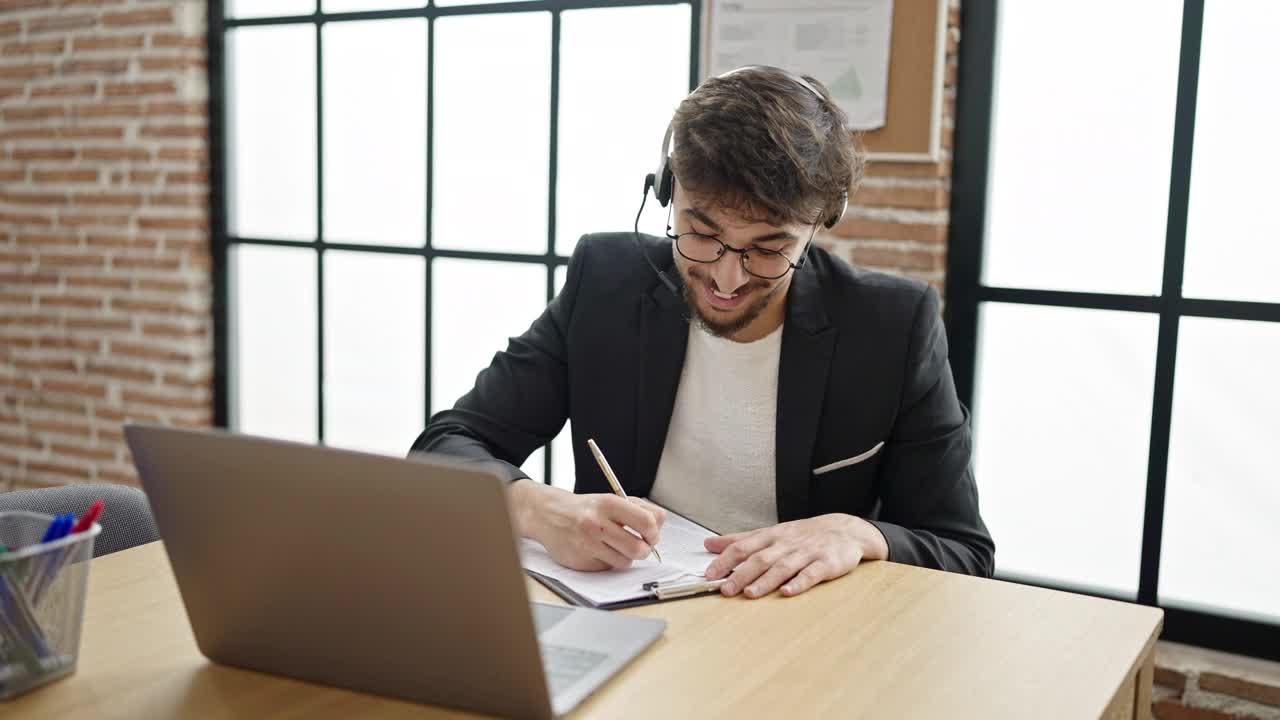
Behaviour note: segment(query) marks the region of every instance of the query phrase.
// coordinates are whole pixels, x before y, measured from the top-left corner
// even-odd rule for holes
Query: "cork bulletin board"
[[[942,98],[946,44],[947,0],[893,0],[885,120],[884,127],[863,132],[862,140],[871,160],[906,162],[935,162],[940,160]],[[704,77],[713,50],[710,32],[717,4],[733,0],[707,0],[703,17],[699,76]],[[767,51],[762,53],[761,63],[767,64]],[[825,83],[831,79],[819,77]]]

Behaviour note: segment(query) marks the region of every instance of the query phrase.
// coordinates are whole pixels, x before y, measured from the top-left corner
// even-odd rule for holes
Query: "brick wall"
[[[870,162],[861,189],[852,197],[844,221],[820,236],[823,245],[858,265],[915,277],[930,282],[945,293],[946,242],[949,218],[952,143],[956,89],[957,49],[960,36],[959,0],[952,0],[948,20],[942,119],[941,160],[932,163]]]
[[[205,2],[141,0],[0,0],[0,318],[0,489],[81,481],[136,481],[121,435],[121,422],[130,419],[192,425],[211,423],[212,348],[208,241],[205,46]]]
[[[1153,713],[1155,720],[1280,720],[1280,664],[1211,651],[1174,643],[1161,642],[1157,645]]]

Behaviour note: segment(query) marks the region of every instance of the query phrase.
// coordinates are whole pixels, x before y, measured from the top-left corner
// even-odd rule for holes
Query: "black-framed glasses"
[[[679,254],[692,262],[707,264],[715,263],[727,252],[738,253],[743,268],[748,274],[762,279],[773,280],[781,278],[791,271],[803,267],[807,254],[807,250],[795,264],[782,252],[763,248],[751,247],[739,249],[727,245],[717,237],[691,231],[672,235],[672,227],[668,223],[666,235],[672,239]]]

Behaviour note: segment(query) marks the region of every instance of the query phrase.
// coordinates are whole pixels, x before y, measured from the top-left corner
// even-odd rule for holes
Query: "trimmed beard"
[[[709,285],[709,279],[697,272],[695,266],[687,269],[683,292],[685,303],[690,309],[693,317],[703,329],[714,336],[728,339],[732,335],[742,330],[760,316],[774,298],[786,284],[778,281],[766,292],[744,309],[736,318],[726,321],[721,321],[704,314],[697,301],[696,293],[701,293],[701,287],[694,289],[695,285]],[[769,287],[769,282],[753,276],[741,292],[752,291]]]

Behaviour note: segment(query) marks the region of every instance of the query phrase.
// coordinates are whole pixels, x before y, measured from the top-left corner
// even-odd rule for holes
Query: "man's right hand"
[[[667,512],[660,507],[640,498],[622,498],[612,494],[575,494],[525,478],[513,482],[508,491],[520,535],[539,541],[557,563],[575,570],[592,571],[629,567],[632,562],[650,556],[650,545],[656,545]],[[627,526],[642,535],[644,540],[628,531]]]

